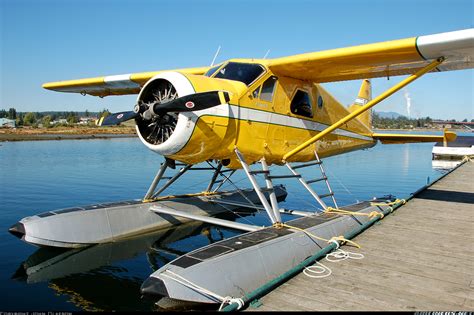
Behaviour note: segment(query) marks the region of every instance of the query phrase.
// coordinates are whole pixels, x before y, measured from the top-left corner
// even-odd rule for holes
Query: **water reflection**
[[[140,287],[143,281],[154,271],[176,258],[192,250],[221,240],[238,232],[198,222],[191,222],[179,226],[119,242],[96,245],[81,249],[75,249],[71,250],[47,247],[40,248],[26,259],[12,276],[13,279],[31,284],[42,282],[49,282],[48,287],[61,295],[67,295],[70,302],[87,311],[110,310],[148,310],[158,308],[154,304],[156,300],[142,299],[140,295]],[[227,213],[218,217],[230,220],[235,220],[236,216]],[[239,210],[239,215],[243,216],[253,214],[248,210]]]

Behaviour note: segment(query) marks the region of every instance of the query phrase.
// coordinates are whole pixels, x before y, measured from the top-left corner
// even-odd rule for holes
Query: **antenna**
[[[213,66],[216,59],[220,51],[221,47],[220,45],[219,45],[215,55],[214,56],[213,60],[212,61],[210,66],[212,67]]]
[[[270,51],[270,50],[271,49],[267,50],[266,54],[264,55],[263,59],[267,59],[266,58],[268,55]]]

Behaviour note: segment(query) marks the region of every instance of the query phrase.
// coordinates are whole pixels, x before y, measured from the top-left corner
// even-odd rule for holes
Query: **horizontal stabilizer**
[[[384,144],[395,144],[406,143],[429,142],[450,142],[455,140],[457,136],[454,132],[445,131],[443,135],[433,135],[411,134],[389,134],[373,133],[372,136],[374,139],[379,140]]]

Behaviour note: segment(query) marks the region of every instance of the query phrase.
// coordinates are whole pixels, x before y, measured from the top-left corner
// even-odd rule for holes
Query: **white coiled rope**
[[[364,254],[347,251],[340,249],[339,241],[335,240],[330,241],[336,244],[336,251],[326,254],[325,259],[330,262],[339,262],[348,259],[354,259],[358,260],[364,258]],[[325,265],[321,263],[316,261],[313,266],[305,267],[303,273],[307,276],[311,278],[324,278],[329,276],[333,273],[331,269]]]

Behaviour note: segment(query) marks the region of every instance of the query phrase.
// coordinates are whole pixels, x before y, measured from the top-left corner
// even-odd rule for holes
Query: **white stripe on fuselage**
[[[229,114],[230,118],[240,119],[257,122],[274,124],[291,127],[315,131],[322,131],[328,127],[329,125],[285,115],[248,108],[234,105],[230,105],[230,109]],[[337,129],[331,133],[338,135],[367,141],[371,141],[374,139],[359,134],[341,129]],[[227,104],[223,104],[206,110],[200,111],[200,116],[210,115],[226,117],[220,113],[226,112],[219,110],[220,107],[227,106]]]

